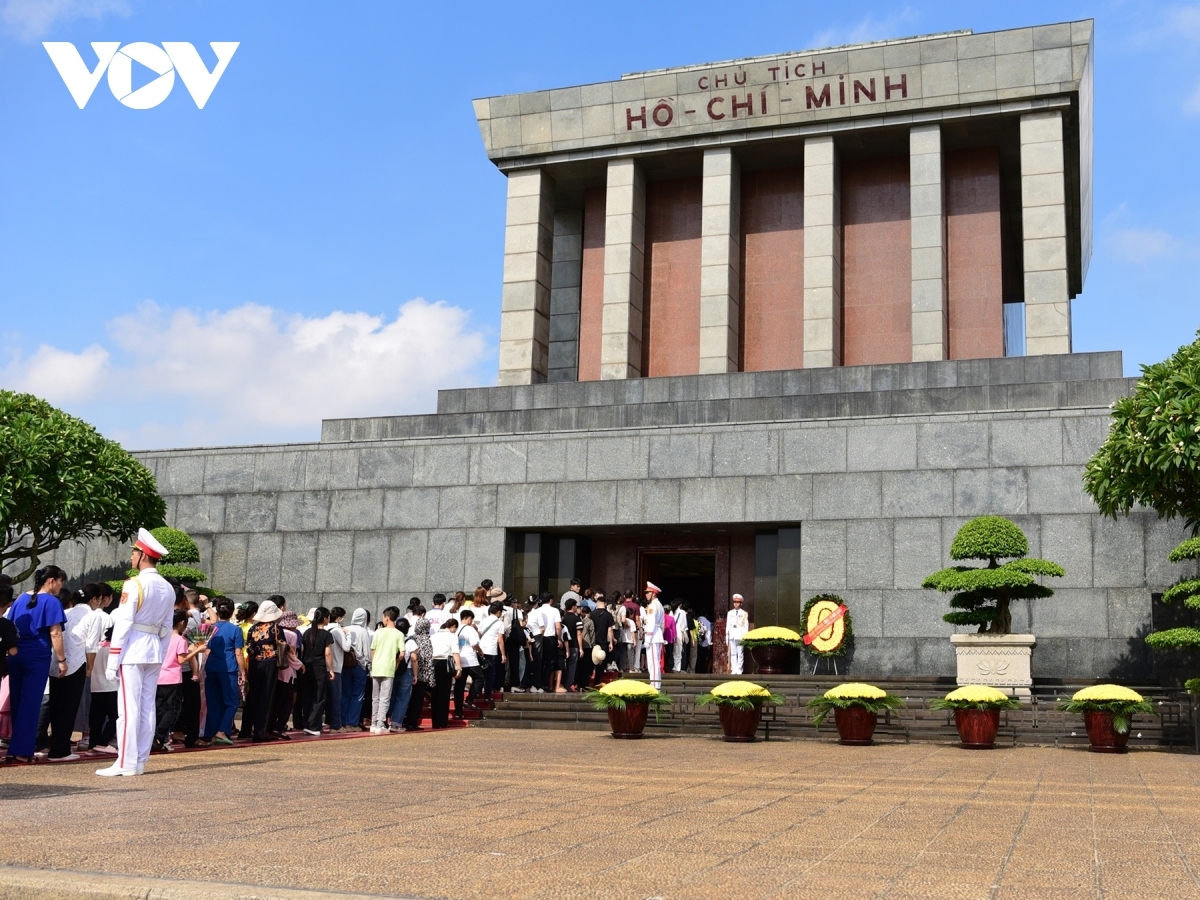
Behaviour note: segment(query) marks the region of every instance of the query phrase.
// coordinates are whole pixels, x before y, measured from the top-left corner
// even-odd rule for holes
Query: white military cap
[[[139,528],[137,539],[134,546],[152,558],[157,560],[167,556],[169,551],[145,528]]]
[[[661,588],[651,582],[647,581],[645,590],[657,594],[661,593]]]

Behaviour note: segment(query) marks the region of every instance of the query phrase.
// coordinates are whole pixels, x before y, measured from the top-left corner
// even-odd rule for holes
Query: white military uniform
[[[660,689],[662,681],[664,633],[664,609],[658,598],[658,590],[649,582],[646,589],[654,591],[654,599],[643,609],[642,618],[648,675],[652,686]]]
[[[148,759],[156,723],[156,687],[170,637],[175,599],[175,589],[151,567],[142,570],[123,585],[120,604],[113,614],[113,630],[107,663],[108,677],[118,682],[118,716],[117,729],[118,755],[111,769],[100,770],[97,774],[131,775],[140,774]],[[138,547],[149,554],[166,555],[165,549],[143,529],[139,534]]]
[[[742,674],[744,662],[741,641],[742,636],[748,631],[749,625],[748,615],[743,608],[734,608],[729,610],[727,614],[725,639],[728,647],[730,670],[730,674]]]

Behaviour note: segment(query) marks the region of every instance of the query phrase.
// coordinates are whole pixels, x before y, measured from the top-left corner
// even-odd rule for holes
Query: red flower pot
[[[751,709],[740,709],[727,705],[719,705],[718,710],[725,741],[734,742],[753,742],[756,738],[756,733],[761,717],[761,704],[756,703]]]
[[[753,647],[750,651],[757,666],[758,674],[785,674],[786,666],[791,649],[787,646],[771,645]]]
[[[619,710],[611,707],[607,710],[613,738],[625,739],[642,739],[648,716],[649,705],[645,702],[627,701],[625,710]]]
[[[1083,713],[1086,728],[1089,738],[1091,751],[1101,753],[1123,753],[1127,752],[1128,731],[1122,734],[1117,732],[1113,726],[1113,713],[1105,711],[1091,711]]]
[[[877,717],[875,713],[861,707],[834,708],[835,722],[839,736],[839,743],[844,745],[859,746],[869,745],[873,743],[873,735],[877,722]]]
[[[995,738],[999,725],[999,710],[979,709],[955,709],[955,720],[962,747],[968,749],[992,749],[995,744]]]

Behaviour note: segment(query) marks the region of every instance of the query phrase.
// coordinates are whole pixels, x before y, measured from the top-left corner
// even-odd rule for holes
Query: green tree
[[[1200,650],[1200,628],[1184,626],[1151,633],[1145,639],[1147,644],[1156,649],[1179,649]],[[1181,602],[1190,609],[1200,609],[1200,578],[1182,580],[1168,589],[1162,596],[1162,602],[1167,603]],[[1183,542],[1168,555],[1172,562],[1180,563],[1192,560],[1200,560],[1200,537],[1193,537]],[[1192,679],[1188,684],[1188,689],[1200,693],[1200,679]]]
[[[1166,361],[1144,367],[1134,393],[1115,402],[1112,412],[1113,422],[1108,438],[1087,464],[1084,474],[1084,486],[1103,514],[1116,518],[1119,512],[1127,515],[1136,504],[1155,510],[1161,519],[1181,516],[1193,535],[1200,534],[1200,331],[1195,342],[1182,347]]]
[[[1010,520],[995,516],[983,516],[969,521],[959,529],[951,545],[950,555],[953,560],[978,560],[987,562],[984,567],[956,566],[935,572],[925,579],[923,587],[955,594],[949,602],[954,611],[943,616],[944,621],[956,625],[978,625],[980,633],[1007,634],[1011,632],[1011,601],[1021,599],[1045,598],[1054,595],[1052,590],[1038,583],[1036,576],[1062,577],[1066,572],[1054,562],[1028,557],[1028,542],[1022,530]]]
[[[41,557],[68,542],[103,537],[125,542],[141,527],[161,525],[166,510],[151,472],[118,444],[101,436],[93,427],[32,395],[0,390],[0,521],[5,539],[0,549],[0,568],[16,567],[12,577],[21,582],[37,568]]]

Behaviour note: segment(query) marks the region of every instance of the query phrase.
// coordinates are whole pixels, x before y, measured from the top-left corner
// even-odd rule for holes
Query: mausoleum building
[[[383,606],[494,580],[519,595],[565,590],[571,575],[612,591],[652,581],[701,610],[723,616],[733,592],[742,593],[754,623],[798,625],[803,602],[818,592],[842,595],[852,612],[857,642],[851,671],[863,675],[953,675],[946,597],[920,588],[923,577],[949,563],[949,543],[961,523],[982,513],[1009,516],[1030,536],[1030,552],[1065,566],[1054,600],[1018,603],[1013,628],[1037,635],[1034,675],[1086,679],[1147,665],[1139,635],[1152,621],[1152,595],[1180,574],[1165,558],[1183,530],[1143,512],[1119,521],[1102,519],[1082,488],[1082,467],[1107,434],[1110,403],[1132,390],[1118,353],[1072,353],[1070,308],[1085,284],[1091,244],[1093,22],[1082,21],[982,34],[961,32],[638,73],[611,82],[475,100],[484,148],[508,182],[498,387],[441,391],[435,414],[325,421],[319,443],[143,453],[169,505],[169,522],[195,536],[214,584],[237,595],[286,594],[293,605]],[[74,570],[110,562],[111,551],[88,546]]]

